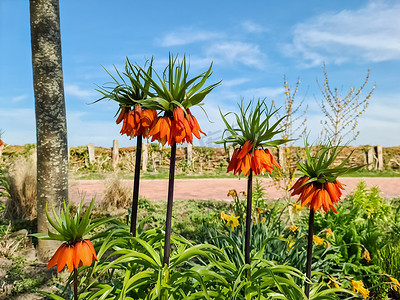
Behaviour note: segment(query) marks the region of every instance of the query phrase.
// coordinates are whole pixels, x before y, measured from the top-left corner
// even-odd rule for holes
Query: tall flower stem
[[[137,217],[138,205],[139,193],[140,171],[141,164],[142,144],[142,135],[138,135],[137,138],[136,158],[135,165],[134,179],[133,194],[132,203],[131,220],[131,224],[130,231],[133,236],[136,237],[136,229]]]
[[[74,272],[73,276],[74,278],[73,282],[74,296],[74,300],[78,300],[78,271],[76,267],[73,272]]]
[[[166,222],[165,240],[164,249],[164,257],[163,261],[164,265],[169,265],[170,251],[171,226],[172,214],[173,201],[174,183],[175,166],[176,156],[176,142],[171,146],[170,167],[169,172],[168,195]]]
[[[314,225],[314,213],[313,209],[310,209],[309,222],[308,240],[307,253],[306,274],[307,279],[310,280],[311,278],[311,274],[312,254],[313,241]],[[309,282],[305,282],[305,294],[309,299],[310,286]]]
[[[246,223],[245,242],[245,262],[246,264],[250,264],[250,243],[251,233],[252,213],[252,171],[251,169],[248,177],[247,188],[247,198],[246,219]]]

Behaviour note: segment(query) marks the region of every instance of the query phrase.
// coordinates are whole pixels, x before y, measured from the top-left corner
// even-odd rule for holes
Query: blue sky
[[[281,4],[277,1],[252,1],[246,5],[241,1],[152,1],[60,0],[62,51],[69,146],[78,146],[92,142],[99,146],[112,147],[112,139],[118,139],[121,146],[134,145],[133,141],[119,135],[120,126],[115,124],[114,114],[117,108],[116,103],[105,101],[91,105],[87,105],[101,96],[94,89],[110,80],[102,66],[111,71],[113,65],[122,70],[126,57],[141,64],[153,55],[156,67],[161,71],[167,61],[169,52],[189,56],[193,75],[204,71],[213,60],[214,66],[210,83],[224,80],[205,100],[205,108],[213,124],[209,122],[200,109],[194,109],[201,127],[210,135],[199,144],[212,146],[212,141],[219,139],[223,129],[217,106],[225,112],[236,109],[236,103],[243,97],[248,100],[252,98],[267,97],[269,103],[273,98],[280,106],[284,101],[283,76],[287,76],[292,87],[299,77],[301,82],[297,100],[303,100],[308,105],[307,124],[311,137],[316,137],[321,131],[320,121],[325,119],[316,101],[322,97],[315,79],[323,80],[322,63],[326,62],[330,85],[346,92],[352,87],[357,88],[363,83],[369,66],[371,70],[370,82],[365,91],[370,90],[375,82],[377,87],[367,111],[359,120],[360,135],[353,145],[378,144],[392,146],[400,144],[400,105],[400,1],[346,1],[288,0]],[[0,128],[4,130],[3,140],[10,144],[36,143],[29,20],[29,0],[1,0],[0,6]]]

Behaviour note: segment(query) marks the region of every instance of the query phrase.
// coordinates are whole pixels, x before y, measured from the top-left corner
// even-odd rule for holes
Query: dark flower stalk
[[[252,214],[252,171],[251,169],[248,177],[247,188],[247,199],[246,218],[246,222],[245,243],[245,262],[246,264],[250,264],[250,250],[251,252],[250,244],[251,234]]]
[[[130,231],[134,238],[135,236],[136,238],[136,229],[137,219],[138,205],[139,193],[140,171],[141,162],[142,146],[142,135],[138,135],[137,138],[136,158],[135,165],[134,179],[133,194],[132,202],[131,219],[131,224]]]
[[[164,257],[163,261],[164,265],[169,265],[170,251],[171,228],[172,214],[173,203],[174,181],[175,168],[176,154],[176,142],[171,147],[170,167],[169,171],[168,194],[166,220],[165,240],[164,247]]]
[[[306,273],[307,279],[305,283],[305,294],[309,299],[311,275],[312,255],[314,223],[314,214],[319,210],[327,212],[331,209],[334,213],[338,213],[335,208],[339,203],[343,188],[342,184],[336,179],[340,175],[357,170],[363,166],[355,166],[347,167],[346,164],[348,163],[351,153],[342,163],[333,168],[332,165],[342,149],[338,146],[324,145],[317,149],[316,153],[312,156],[311,147],[305,142],[306,161],[299,160],[297,164],[298,169],[305,175],[298,179],[291,189],[292,195],[300,195],[298,201],[300,201],[302,206],[308,205],[310,209],[307,254]]]

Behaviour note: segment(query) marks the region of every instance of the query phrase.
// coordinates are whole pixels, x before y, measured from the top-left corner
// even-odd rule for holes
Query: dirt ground
[[[245,191],[247,182],[245,178],[238,179],[234,178],[228,178],[226,179],[179,179],[175,180],[174,195],[174,199],[179,200],[189,199],[204,200],[227,200],[232,199],[226,195],[230,189],[236,189],[238,192]],[[365,177],[367,178],[340,178],[339,181],[346,185],[344,195],[351,194],[357,185],[361,180],[365,181],[369,187],[375,186],[379,186],[383,196],[389,198],[396,197],[400,197],[400,178],[396,177],[386,178],[381,177],[377,178]],[[87,202],[95,196],[97,201],[101,201],[103,197],[104,185],[104,180],[70,180],[69,185],[69,199],[74,202],[79,202],[82,196],[86,193]],[[139,194],[150,200],[167,200],[167,194],[168,180],[141,180]],[[265,188],[266,195],[270,198],[278,198],[283,195],[282,191],[276,188],[271,179],[263,179],[262,184]],[[124,184],[133,187],[133,181],[131,180],[123,180]]]

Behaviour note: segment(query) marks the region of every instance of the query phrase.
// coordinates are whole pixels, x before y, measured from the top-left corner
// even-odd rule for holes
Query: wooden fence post
[[[147,172],[147,168],[149,155],[148,151],[149,145],[148,143],[143,142],[142,147],[142,170],[143,172]]]
[[[375,150],[374,152],[374,148],[375,147],[371,146],[368,148],[367,155],[367,160],[368,168],[367,166],[368,170],[376,169],[375,168],[375,163],[374,156],[375,156],[374,154]]]
[[[228,156],[229,162],[230,162],[234,152],[234,147],[230,146],[229,145],[228,152]]]
[[[282,146],[278,146],[277,149],[278,163],[282,166],[280,167],[284,170],[286,169],[285,160],[285,148]]]
[[[95,159],[95,144],[93,143],[89,143],[87,147],[88,147],[89,159],[89,163],[92,164],[94,163]]]
[[[119,144],[118,140],[113,140],[112,155],[112,165],[114,169],[116,168],[119,162]]]
[[[189,167],[192,167],[193,163],[193,145],[191,143],[187,143],[186,152],[186,159]]]
[[[383,170],[383,152],[382,145],[378,145],[376,146],[377,160],[377,166],[378,170]]]

